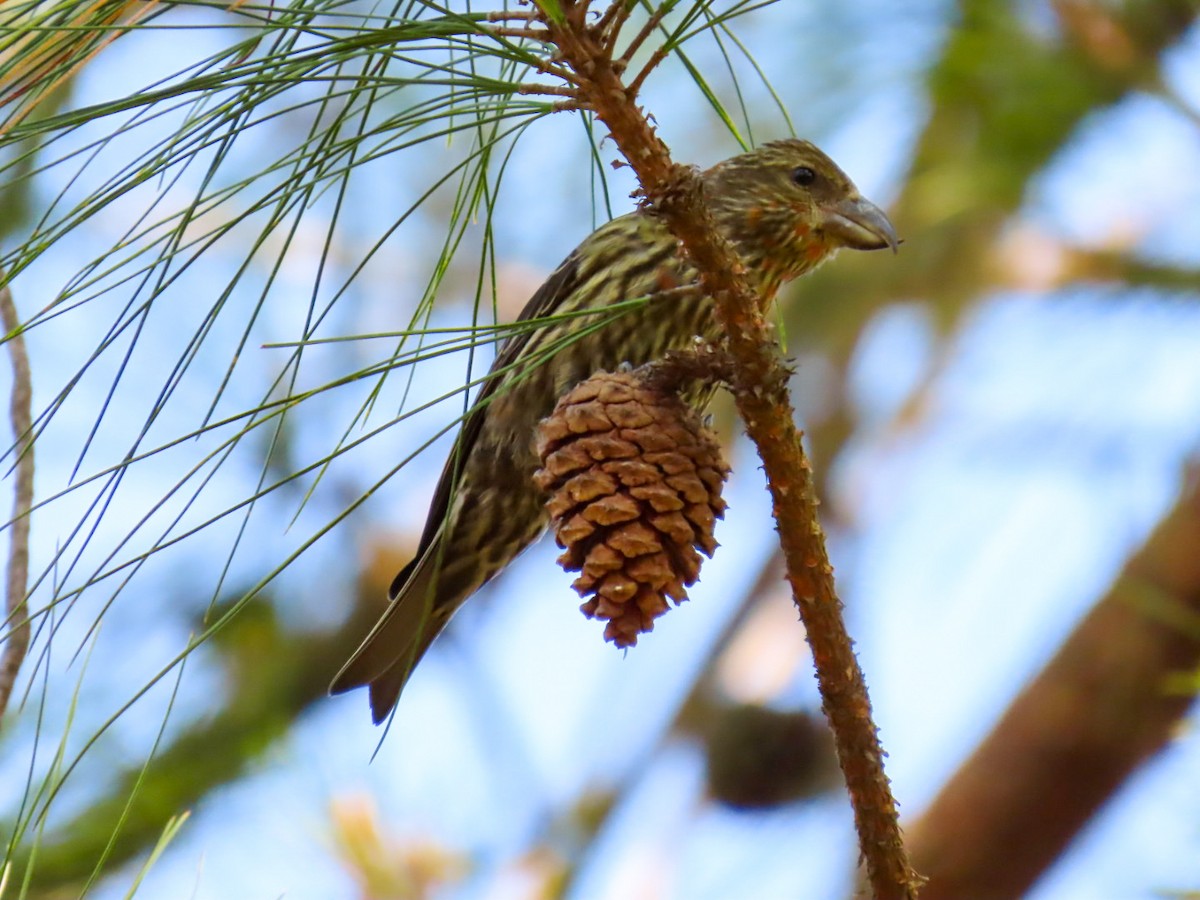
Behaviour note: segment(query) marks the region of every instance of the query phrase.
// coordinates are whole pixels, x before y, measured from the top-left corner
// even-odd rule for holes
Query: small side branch
[[[548,33],[543,30],[520,27],[498,26],[492,26],[487,29],[490,34],[544,43],[550,43]]]
[[[533,10],[498,10],[487,13],[487,21],[491,22],[504,21],[524,21],[526,22],[537,21],[539,14]]]
[[[609,7],[601,17],[595,27],[596,32],[601,36],[602,44],[607,48],[607,52],[611,55],[620,32],[636,4],[636,0],[613,0]]]
[[[639,93],[645,81],[648,77],[665,59],[670,51],[664,46],[658,48],[632,81],[630,82],[628,90],[631,97],[636,97]]]
[[[668,9],[675,4],[663,1],[631,41],[617,62],[621,68],[625,68],[640,48],[661,23]],[[612,38],[615,42],[615,33]]]
[[[664,358],[650,362],[641,367],[643,381],[656,389],[675,393],[679,393],[692,383],[733,385],[735,362],[726,350],[697,339],[696,344],[690,350],[669,352]]]
[[[6,612],[3,654],[0,658],[0,717],[6,711],[20,669],[28,652],[31,633],[26,593],[28,580],[30,515],[33,499],[34,457],[32,435],[32,400],[31,373],[25,340],[5,272],[0,269],[0,319],[3,323],[13,374],[10,402],[10,418],[16,455],[13,510],[10,525],[10,547],[6,578]]]
[[[558,85],[551,85],[531,82],[521,84],[518,89],[518,93],[522,95],[539,95],[558,96],[571,98],[575,98],[577,93],[574,88]]]

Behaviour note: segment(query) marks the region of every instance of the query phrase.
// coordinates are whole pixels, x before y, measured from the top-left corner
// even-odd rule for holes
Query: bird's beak
[[[868,200],[855,195],[831,205],[822,207],[822,229],[837,239],[842,246],[859,250],[875,250],[890,247],[893,253],[897,252],[899,241],[893,226],[884,212]]]

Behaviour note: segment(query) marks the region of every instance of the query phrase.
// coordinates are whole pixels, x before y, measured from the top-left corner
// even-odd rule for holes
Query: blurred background
[[[433,26],[480,9],[462,4],[298,1],[290,5],[54,0],[0,5],[0,256],[31,354],[37,468],[29,599],[34,641],[0,732],[0,806],[9,896],[387,898],[841,898],[852,894],[857,851],[849,808],[825,731],[804,635],[784,586],[762,474],[723,397],[713,411],[734,469],[718,550],[686,602],[625,654],[604,643],[542,541],[466,606],[414,674],[388,730],[372,728],[364,693],[327,698],[326,685],[382,609],[388,584],[413,551],[456,424],[503,331],[470,329],[512,321],[543,278],[598,223],[632,208],[632,183],[600,129],[547,98],[514,94],[536,49]],[[1200,660],[1200,518],[1195,462],[1200,432],[1200,11],[1192,0],[874,0],[842,5],[680,2],[664,21],[678,43],[641,98],[677,159],[707,166],[754,143],[794,134],[816,141],[892,219],[904,241],[899,255],[846,253],[786,292],[777,321],[796,368],[792,392],[815,466],[833,561],[919,870],[951,871],[946,842],[976,847],[975,879],[1024,864],[1038,900],[1191,896],[1200,889],[1200,744],[1188,715]],[[980,838],[991,809],[1004,826]]]

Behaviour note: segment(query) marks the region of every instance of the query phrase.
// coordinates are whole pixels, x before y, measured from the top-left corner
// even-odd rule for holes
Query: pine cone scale
[[[550,496],[546,505],[562,552],[558,561],[566,570],[581,572],[571,586],[586,600],[580,608],[587,616],[606,620],[605,638],[620,647],[632,646],[673,603],[687,599],[686,588],[698,580],[702,552],[710,556],[717,544],[711,531],[726,507],[719,494],[728,472],[714,438],[704,429],[697,414],[676,396],[642,382],[637,371],[597,374],[566,394],[539,428],[537,450],[543,466],[536,475],[537,485]]]

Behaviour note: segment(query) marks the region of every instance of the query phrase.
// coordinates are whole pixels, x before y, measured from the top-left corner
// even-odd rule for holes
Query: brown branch
[[[560,24],[542,16],[564,63],[578,73],[579,97],[609,129],[611,136],[637,175],[647,202],[661,214],[700,272],[703,287],[714,299],[716,315],[736,363],[732,386],[740,413],[763,461],[785,557],[788,577],[810,640],[825,712],[834,734],[871,886],[877,900],[915,897],[918,878],[909,865],[900,832],[896,807],[882,764],[883,753],[871,715],[865,682],[846,631],[817,514],[817,501],[808,462],[804,456],[786,388],[788,374],[760,309],[760,300],[745,282],[744,268],[730,247],[715,231],[695,172],[675,163],[622,82],[618,66],[595,32],[579,25],[586,3],[561,0],[566,20]]]
[[[664,358],[647,363],[639,368],[640,380],[657,390],[679,393],[692,383],[722,384],[731,385],[734,377],[735,363],[727,351],[698,339],[691,350],[670,352]]]
[[[1096,811],[1139,766],[1168,745],[1195,698],[1194,674],[1200,663],[1200,473],[1194,473],[1176,505],[1125,568],[1105,596],[1075,630],[1041,674],[1024,690],[984,741],[909,831],[912,854],[929,878],[922,900],[997,900],[1024,895]]]
[[[553,44],[552,40],[545,29],[534,29],[527,27],[514,27],[489,25],[483,28],[483,32],[494,37],[504,39],[510,38],[525,39],[544,44]],[[552,64],[549,60],[538,58],[529,62],[538,72],[558,78],[570,85],[575,83],[577,79],[569,69]],[[530,93],[522,89],[521,93]],[[563,90],[572,90],[570,87]]]
[[[563,96],[571,98],[575,98],[577,92],[574,88],[558,85],[550,85],[530,82],[521,84],[518,89],[518,93],[522,95],[540,95]]]
[[[487,29],[487,33],[499,36],[527,39],[541,43],[551,43],[548,32],[541,29],[535,29],[520,27],[492,26]]]
[[[627,66],[636,52],[661,23],[667,10],[667,3],[660,4],[657,10],[649,17],[647,21],[635,36],[620,57],[618,62],[621,69]],[[615,41],[616,35],[611,38]]]
[[[488,12],[486,18],[488,22],[507,21],[538,21],[539,13],[533,10],[524,10],[520,11],[512,10],[498,10]]]
[[[641,88],[648,77],[666,58],[669,52],[665,46],[658,48],[632,81],[630,82],[629,89],[631,97],[636,97],[640,92]]]
[[[570,85],[578,85],[578,77],[567,68],[549,63],[550,62],[542,61],[537,64],[537,69],[540,73],[552,76],[560,79]]]
[[[605,47],[610,56],[620,33],[636,4],[636,0],[613,0],[608,8],[602,15],[594,27],[596,33],[600,35],[601,42]]]
[[[34,465],[31,411],[32,395],[30,366],[24,337],[5,273],[0,269],[0,320],[5,330],[13,374],[10,402],[10,419],[13,435],[13,448],[16,454],[13,509],[6,580],[6,630],[3,653],[0,657],[0,717],[6,710],[21,666],[27,654],[31,635],[26,595],[28,579],[30,512],[32,506]]]

